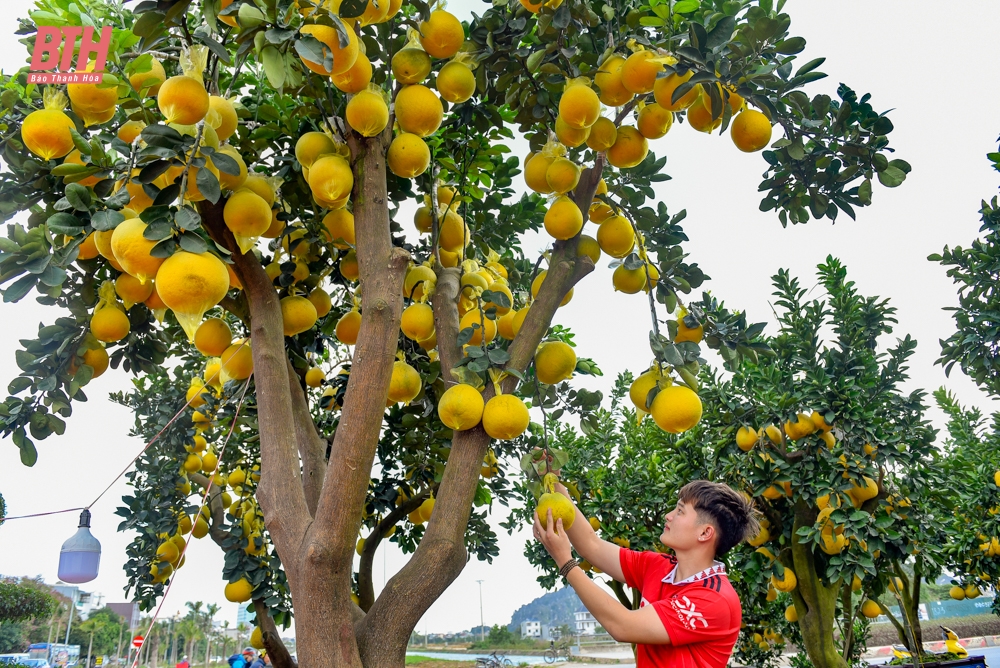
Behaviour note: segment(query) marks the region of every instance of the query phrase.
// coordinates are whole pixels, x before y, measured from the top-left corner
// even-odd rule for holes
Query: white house
[[[588,610],[584,610],[574,613],[576,631],[577,635],[594,635],[598,624],[593,615]]]
[[[521,624],[521,636],[524,637],[541,638],[542,634],[542,630],[540,621],[523,621]]]

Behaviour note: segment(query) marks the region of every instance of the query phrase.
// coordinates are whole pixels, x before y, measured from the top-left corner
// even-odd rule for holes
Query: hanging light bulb
[[[90,533],[90,522],[91,514],[88,509],[84,509],[81,514],[78,531],[62,545],[58,570],[58,576],[60,580],[69,583],[77,584],[89,582],[95,579],[98,575],[101,552],[100,542]]]

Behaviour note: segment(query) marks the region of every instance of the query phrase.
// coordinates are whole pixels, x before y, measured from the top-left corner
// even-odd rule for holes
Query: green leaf
[[[30,378],[22,376],[20,376],[13,379],[8,386],[8,391],[10,395],[15,395],[27,389],[31,386],[32,382]]]
[[[17,302],[27,294],[35,285],[38,277],[34,275],[27,275],[11,284],[7,289],[3,291],[3,301],[6,303]]]
[[[180,230],[193,230],[199,228],[201,224],[201,219],[199,214],[190,207],[185,206],[178,211],[175,217],[175,223]]]
[[[32,441],[26,437],[23,437],[19,445],[20,451],[20,458],[23,465],[30,467],[34,465],[37,461],[37,451]]]
[[[63,212],[59,212],[49,217],[46,221],[46,226],[51,234],[55,235],[60,234],[72,237],[78,236],[83,228],[83,222],[71,214]]]
[[[340,6],[338,14],[341,18],[351,19],[361,16],[364,12],[368,4],[368,0],[344,0]],[[389,1],[387,0],[379,0],[382,1]]]
[[[699,0],[681,0],[674,5],[673,10],[676,13],[685,14],[690,13],[698,9],[700,6]]]
[[[114,229],[119,224],[125,220],[125,216],[118,211],[108,210],[96,212],[91,219],[91,226],[97,231],[106,231]]]
[[[221,196],[220,184],[217,178],[212,172],[207,169],[199,169],[196,178],[197,187],[200,192],[206,199],[214,204],[218,202]]]
[[[179,238],[179,245],[184,250],[196,254],[200,254],[206,252],[208,249],[208,245],[202,237],[194,233],[182,233]]]
[[[261,52],[265,73],[269,82],[273,88],[280,90],[283,86],[285,79],[284,57],[279,50],[273,46],[267,45]]]
[[[793,37],[777,43],[775,46],[775,50],[780,54],[789,55],[796,54],[804,50],[806,45],[806,40],[801,37]]]
[[[889,165],[884,170],[877,172],[878,179],[882,185],[889,188],[893,188],[902,184],[906,177],[906,173],[901,169],[893,165]]]
[[[89,190],[84,186],[77,183],[72,183],[66,186],[65,195],[67,200],[74,209],[81,211],[88,211],[91,204],[92,200]]]
[[[872,200],[872,183],[870,178],[866,178],[858,188],[858,199],[865,205],[870,205]]]

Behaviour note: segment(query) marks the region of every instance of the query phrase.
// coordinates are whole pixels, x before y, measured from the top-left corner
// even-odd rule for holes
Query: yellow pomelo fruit
[[[221,372],[233,379],[238,380],[244,380],[252,374],[253,370],[253,361],[251,345],[249,340],[238,340],[233,342],[222,354],[220,358],[221,368]]]
[[[407,404],[417,397],[421,391],[422,383],[419,373],[412,366],[405,362],[397,360],[393,366],[387,401],[387,406],[400,402]]]
[[[73,121],[62,110],[46,108],[31,112],[23,121],[21,127],[21,138],[24,144],[31,152],[45,160],[64,157],[76,148],[69,130],[75,128]]]
[[[468,312],[461,318],[459,327],[460,331],[466,329],[473,329],[473,334],[469,341],[469,345],[477,346],[482,343],[484,332],[487,344],[492,342],[496,336],[497,330],[495,321],[485,317],[478,309],[473,309]]]
[[[416,265],[408,270],[404,279],[403,290],[403,296],[408,299],[412,299],[418,301],[422,299],[424,294],[423,286],[427,284],[433,284],[436,280],[436,276],[433,269],[425,265]]]
[[[752,427],[744,427],[739,428],[736,435],[736,442],[738,447],[745,452],[749,451],[756,443],[759,439],[759,433]]]
[[[359,278],[359,266],[355,250],[351,249],[342,257],[339,266],[341,275],[346,279],[352,281],[357,281]]]
[[[196,376],[191,379],[190,385],[186,393],[186,401],[190,407],[197,408],[206,403],[205,395],[207,394],[205,383],[201,378]],[[195,446],[196,451],[200,451],[205,448],[200,448],[197,439]],[[200,438],[204,443],[204,437],[197,436],[196,439]]]
[[[697,100],[701,87],[696,85],[682,95],[676,102],[671,101],[674,91],[693,76],[695,71],[691,70],[683,75],[673,73],[666,77],[657,79],[654,88],[654,98],[657,104],[669,111],[681,111],[691,106]]]
[[[731,125],[731,137],[737,148],[744,152],[753,152],[761,150],[770,143],[772,128],[769,120],[766,115],[759,111],[752,109],[746,109],[736,116]]]
[[[507,298],[510,304],[513,305],[514,301],[513,295],[506,284],[499,282],[493,282],[488,285],[488,290],[495,293],[503,293]],[[503,307],[494,303],[492,307],[496,308],[497,314],[502,316],[510,311],[512,307]]]
[[[109,357],[107,351],[101,346],[96,346],[85,351],[82,356],[83,360],[83,364],[90,366],[93,370],[92,378],[96,378],[102,375],[109,367]]]
[[[213,473],[218,465],[218,457],[213,452],[209,451],[202,455],[202,464],[201,471],[208,473]]]
[[[658,55],[649,49],[632,53],[621,66],[621,81],[625,89],[636,94],[644,94],[652,92],[659,72],[663,69],[663,65],[652,61]]]
[[[239,603],[249,601],[252,595],[253,587],[245,577],[234,582],[227,584],[225,588],[225,596],[228,601]]]
[[[210,106],[209,96],[202,82],[185,75],[179,75],[168,78],[161,86],[157,94],[157,105],[167,124],[193,125],[205,118]]]
[[[402,88],[396,95],[394,109],[396,120],[402,130],[416,135],[422,138],[433,134],[441,124],[443,116],[443,107],[441,101],[431,89],[420,84],[414,84]]]
[[[966,593],[964,588],[960,586],[956,585],[949,588],[949,594],[952,599],[959,600],[964,600],[966,597]]]
[[[580,167],[569,159],[561,157],[553,160],[546,171],[546,180],[551,191],[557,194],[564,194],[574,189],[579,181],[580,175]]]
[[[551,510],[553,525],[555,529],[557,521],[561,519],[563,523],[563,529],[566,530],[570,529],[575,519],[576,513],[576,509],[572,502],[566,497],[559,493],[545,493],[540,496],[536,510],[536,512],[543,526],[547,526],[548,514]]]
[[[95,258],[100,254],[96,244],[96,232],[92,232],[83,240],[78,248],[77,260],[89,260]]]
[[[690,328],[685,324],[683,317],[678,317],[677,322],[677,334],[674,339],[675,342],[687,342],[700,343],[703,338],[704,332],[704,326],[699,323],[696,327]]]
[[[115,292],[122,300],[127,311],[132,304],[144,302],[149,298],[153,290],[153,281],[148,281],[144,284],[138,279],[128,273],[124,273],[119,275],[115,282]]]
[[[263,639],[263,634],[261,629],[259,626],[255,626],[250,636],[249,642],[252,647],[258,650],[263,650],[265,647]]]
[[[499,335],[506,340],[510,341],[514,339],[516,334],[514,330],[514,321],[518,312],[512,309],[497,320],[497,327]]]
[[[429,166],[431,157],[429,148],[422,138],[414,134],[403,132],[394,138],[387,152],[387,163],[393,174],[402,178],[414,178],[422,174]]]
[[[343,23],[348,37],[348,43],[346,47],[341,47],[339,35],[336,29],[330,26],[315,24],[304,25],[299,31],[303,34],[310,35],[325,44],[324,54],[332,57],[332,67],[329,71],[324,67],[324,63],[318,63],[302,58],[303,64],[313,72],[328,76],[342,74],[353,66],[358,56],[359,50],[359,44],[355,33],[351,26]]]
[[[647,405],[647,400],[649,393],[658,383],[662,376],[655,368],[652,368],[637,377],[630,386],[629,393],[630,400],[637,409],[648,413],[650,409]]]
[[[163,65],[157,58],[153,57],[150,65],[150,69],[144,72],[135,73],[128,77],[131,86],[144,97],[152,97],[157,95],[162,84],[166,79],[166,74]]]
[[[631,223],[623,216],[617,215],[600,224],[597,234],[597,240],[602,251],[615,258],[623,258],[631,252],[635,244],[635,235]]]
[[[269,206],[273,206],[275,199],[275,193],[273,188],[264,177],[254,174],[249,174],[243,185],[254,192],[265,200]]]
[[[414,215],[414,224],[419,233],[424,234],[432,232],[433,228],[433,219],[431,209],[427,206],[419,206]]]
[[[251,190],[244,188],[232,194],[226,202],[223,213],[225,224],[235,235],[246,237],[258,237],[270,227],[272,214],[271,209],[265,200]]]
[[[601,527],[601,524],[599,519],[595,517],[591,517],[588,521],[594,531],[599,531]]]
[[[439,244],[442,249],[455,253],[459,252],[469,244],[471,240],[471,232],[468,226],[462,217],[450,209],[448,209],[440,223],[439,234]]]
[[[177,545],[173,540],[168,539],[158,546],[156,552],[157,559],[162,562],[165,562],[173,564],[177,561],[180,555],[180,550]]]
[[[601,257],[601,249],[599,244],[595,238],[587,235],[580,235],[577,247],[577,257],[588,256],[591,260],[596,266]]]
[[[595,74],[594,81],[600,91],[599,100],[605,104],[612,107],[622,106],[631,100],[635,95],[625,87],[622,81],[622,68],[626,61],[625,57],[615,54],[608,58],[600,67],[599,71]]]
[[[105,114],[109,109],[113,110],[117,104],[118,96],[116,86],[104,87],[90,83],[69,83],[66,91],[70,101],[75,110],[101,115]],[[83,71],[92,72],[95,62],[90,62]]]
[[[559,115],[567,125],[573,128],[580,129],[592,126],[600,115],[601,103],[596,92],[587,85],[583,84],[576,84],[568,87],[563,93],[559,103]]]
[[[416,512],[417,512],[421,523],[429,521],[431,518],[435,504],[435,498],[427,498],[421,505]]]
[[[531,306],[526,306],[516,312],[511,325],[512,330],[515,337],[520,330],[527,316]]]
[[[688,122],[692,128],[700,132],[709,133],[721,125],[722,119],[721,115],[717,118],[713,118],[711,107],[711,101],[709,95],[702,92],[694,103],[687,109],[687,118]]]
[[[422,341],[428,339],[435,331],[433,309],[426,303],[413,303],[404,310],[401,317],[401,330],[406,337],[415,341]]]
[[[630,168],[639,165],[645,158],[648,152],[648,141],[634,126],[623,126],[618,128],[614,145],[606,151],[608,163],[620,169]]]
[[[359,18],[360,26],[366,26],[383,22],[385,20],[389,10],[389,3],[385,0],[368,0],[365,10]]]
[[[536,275],[531,284],[531,293],[532,299],[535,299],[547,275],[547,270],[541,270]],[[571,301],[575,290],[571,287],[561,301],[560,306],[564,306]]]
[[[79,150],[75,149],[64,158],[63,164],[68,164],[85,165]],[[92,175],[85,178],[77,180],[76,182],[84,186],[91,187],[97,184],[101,179],[96,175]]]
[[[351,98],[346,107],[345,116],[349,126],[364,137],[372,137],[381,133],[388,124],[389,116],[389,110],[383,97],[378,93],[371,90],[364,90]],[[311,181],[312,175],[312,169],[309,176]]]
[[[535,354],[534,361],[536,376],[539,382],[550,385],[557,384],[572,377],[577,363],[577,358],[575,353],[569,345],[561,341],[546,341],[539,345]]]
[[[444,392],[438,403],[438,416],[444,425],[456,431],[462,431],[474,428],[481,421],[485,407],[485,403],[481,393],[474,387],[464,384],[459,384],[451,387]]]
[[[644,106],[638,113],[636,126],[639,132],[647,139],[657,139],[666,135],[673,123],[673,114],[658,104],[652,103]]]
[[[341,317],[338,321],[335,330],[336,337],[343,343],[350,345],[356,344],[361,324],[361,314],[355,310],[351,310]]]
[[[446,59],[453,57],[461,48],[465,39],[464,29],[460,21],[452,14],[444,10],[439,9],[431,12],[428,20],[420,23],[420,43],[433,58]]]
[[[183,463],[182,468],[189,473],[198,472],[202,467],[202,460],[200,456],[192,453],[187,455]]]
[[[235,191],[241,188],[245,183],[248,177],[248,172],[246,164],[241,154],[233,147],[227,144],[219,148],[217,152],[233,159],[237,164],[239,170],[239,174],[233,175],[221,170],[218,171],[218,178],[223,189],[231,191]]]
[[[296,143],[294,151],[297,161],[304,167],[311,167],[316,160],[323,155],[332,154],[336,152],[337,148],[333,141],[329,136],[322,132],[307,132],[300,136]]]
[[[548,194],[552,192],[546,177],[547,171],[555,158],[540,153],[529,155],[524,164],[524,177],[526,185],[531,189],[540,194]]]
[[[163,303],[173,311],[178,321],[192,340],[205,312],[219,303],[229,290],[229,275],[225,265],[219,258],[208,252],[196,254],[181,250],[176,252],[164,261],[156,275],[156,291]]]
[[[338,203],[349,196],[354,184],[354,177],[349,163],[343,158],[338,155],[326,155],[317,159],[310,169],[308,182],[314,198],[323,207],[332,209],[341,208]]]
[[[616,142],[618,130],[614,123],[611,119],[604,117],[600,117],[590,129],[590,133],[586,141],[588,147],[597,152],[604,152],[611,148]]]
[[[405,48],[396,52],[391,59],[391,68],[393,75],[400,84],[411,85],[420,83],[426,79],[432,68],[432,61],[430,55],[422,49],[414,48]]]
[[[876,601],[869,599],[864,602],[861,609],[862,614],[867,618],[874,619],[881,615],[881,609]]]
[[[792,591],[796,588],[797,582],[796,574],[791,570],[793,569],[785,567],[783,578],[779,578],[775,575],[770,576],[772,585],[776,590],[787,593]]]
[[[289,296],[280,299],[284,336],[293,336],[311,329],[316,323],[318,316],[315,306],[305,296]]]
[[[389,0],[389,6],[387,14],[385,20],[387,21],[395,16],[401,9],[403,0]]]
[[[346,250],[355,244],[356,239],[353,213],[344,208],[329,211],[323,218],[324,236],[331,241],[334,247],[342,250]]]
[[[669,387],[661,389],[654,399],[650,411],[655,422],[662,429],[670,433],[681,433],[690,429],[698,423],[702,414],[702,403],[697,394],[688,387],[679,385],[674,385]]]
[[[790,604],[790,605],[786,607],[784,614],[785,619],[790,623],[796,623],[798,620],[798,613],[796,608],[794,604]]]
[[[464,102],[471,98],[475,91],[476,87],[475,75],[466,64],[456,61],[451,61],[443,66],[437,75],[436,87],[441,97],[447,101],[456,104]]]
[[[112,252],[125,271],[136,277],[143,285],[155,277],[165,259],[150,256],[150,251],[158,242],[144,238],[143,233],[148,226],[141,220],[136,218],[121,222],[115,229],[111,239]]]
[[[450,206],[457,194],[456,188],[446,185],[440,185],[437,189],[436,193],[439,206]]]
[[[635,294],[641,291],[646,287],[647,279],[644,265],[634,269],[627,269],[624,264],[620,264],[614,270],[612,280],[615,291],[619,291],[628,294]]]
[[[357,94],[367,89],[371,81],[373,73],[373,69],[370,61],[364,53],[359,51],[356,59],[353,65],[346,71],[340,74],[334,75],[330,78],[335,86],[343,92],[350,94]]]
[[[140,136],[142,129],[147,126],[144,122],[137,120],[131,120],[122,124],[117,131],[117,137],[127,144],[131,144],[136,138]]]
[[[212,95],[209,99],[209,109],[215,111],[219,114],[220,120],[218,125],[214,126],[219,142],[226,142],[235,132],[238,126],[238,115],[232,102],[222,97]]]
[[[555,200],[549,208],[544,217],[544,226],[547,233],[555,239],[566,240],[576,236],[583,228],[583,217],[582,213],[573,200],[563,194]]]
[[[491,438],[501,440],[511,440],[521,435],[528,427],[530,420],[528,409],[520,398],[509,394],[493,396],[486,404],[482,418],[483,428]]]
[[[316,288],[307,295],[307,299],[311,302],[316,309],[319,318],[325,317],[330,311],[332,307],[332,302],[329,294],[321,288]]]
[[[767,528],[762,527],[757,535],[752,539],[748,539],[747,541],[751,546],[758,547],[769,541],[771,536]]]
[[[307,370],[305,377],[305,382],[308,387],[317,388],[321,386],[325,379],[325,374],[322,369],[314,367]]]
[[[580,146],[586,142],[591,132],[590,126],[580,129],[573,128],[566,124],[561,115],[556,118],[554,129],[559,142],[570,147],[576,147]]]

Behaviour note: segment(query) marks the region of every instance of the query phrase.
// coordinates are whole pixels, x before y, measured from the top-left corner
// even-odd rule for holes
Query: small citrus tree
[[[15,354],[21,370],[0,410],[3,427],[30,466],[38,459],[35,442],[60,432],[89,380],[112,367],[137,375],[137,392],[119,399],[136,408],[139,434],[167,434],[131,476],[138,493],[124,501],[125,525],[140,530],[126,564],[141,601],[149,606],[183,560],[183,533],[211,534],[226,550],[227,597],[254,604],[274,665],[291,664],[272,625],[297,615],[297,654],[306,665],[400,665],[414,624],[465,566],[473,503],[487,501],[482,482],[530,423],[522,397],[555,396],[583,411],[599,399],[562,383],[590,366],[549,328],[554,314],[605,253],[615,258],[615,286],[628,294],[648,290],[656,315],[651,345],[659,363],[644,406],[662,429],[680,432],[695,426],[702,411],[695,380],[701,337],[730,363],[755,353],[741,319],[716,320],[710,307],[684,303],[706,277],[684,257],[681,218],[652,200],[665,162],[648,148],[677,122],[706,133],[728,130],[737,149],[757,152],[771,144],[773,124],[783,133],[765,153],[762,209],[775,211],[784,224],[838,216],[870,203],[874,179],[891,188],[903,182],[910,166],[887,155],[891,121],[848,87],[810,97],[800,89],[821,77],[822,58],[795,67],[806,41],[789,33],[790,17],[771,1],[494,3],[467,25],[439,6],[378,0],[164,0],[127,10],[116,4],[42,0],[22,31],[30,49],[37,25],[112,25],[104,84],[37,89],[22,72],[4,78],[0,212],[23,215],[0,244],[4,301],[16,303],[31,292],[63,313]],[[412,526],[399,535],[414,555],[377,598],[353,564],[361,524],[370,525],[375,546],[405,515]],[[521,247],[524,232],[543,229],[553,240],[538,258]],[[523,163],[504,144],[516,130],[530,141],[532,153]],[[192,413],[169,427],[182,390]],[[515,199],[514,178],[522,171],[533,194]],[[418,204],[413,227],[401,224],[401,205]],[[210,486],[208,507],[186,501],[191,493]],[[542,454],[534,473],[552,474],[554,459]],[[582,233],[587,219],[598,224],[596,238]],[[699,332],[677,343],[673,331]]]
[[[846,667],[865,640],[854,635],[858,616],[875,617],[883,611],[875,600],[888,587],[903,588],[895,579],[900,564],[922,547],[905,522],[912,503],[909,473],[931,457],[934,433],[924,418],[923,392],[904,393],[899,389],[916,342],[905,336],[884,353],[879,350],[881,337],[892,331],[893,311],[886,301],[860,295],[840,262],[831,257],[818,269],[825,296],[807,301],[798,281],[782,271],[774,277],[780,332],[764,340],[775,354],[741,366],[730,379],[706,384],[701,395],[712,399],[701,426],[717,459],[716,475],[752,495],[764,517],[762,533],[749,543],[757,550],[737,552],[735,569],[758,583],[759,601],[787,591],[793,604],[785,613],[799,625],[803,646],[815,667]]]

